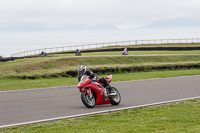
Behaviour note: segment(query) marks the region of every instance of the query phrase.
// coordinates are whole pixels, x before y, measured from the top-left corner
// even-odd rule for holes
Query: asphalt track
[[[111,85],[116,87],[119,91],[121,95],[122,99],[121,103],[118,106],[106,105],[95,106],[95,108],[89,109],[84,106],[81,101],[80,97],[80,93],[76,86],[62,87],[49,88],[33,89],[28,90],[16,91],[0,92],[0,128],[10,126],[13,124],[15,125],[34,122],[44,120],[53,120],[50,118],[63,118],[67,116],[71,116],[81,114],[85,114],[89,113],[115,109],[119,108],[123,108],[136,106],[175,100],[180,99],[191,98],[200,96],[200,75],[196,76],[191,76],[172,78],[161,79],[143,80],[131,81],[119,82],[111,83]]]

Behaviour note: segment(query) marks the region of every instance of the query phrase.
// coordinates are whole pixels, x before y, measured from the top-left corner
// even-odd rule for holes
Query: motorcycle
[[[114,87],[110,87],[110,90],[106,89],[106,92],[105,89],[102,85],[100,81],[96,78],[96,80],[90,78],[90,76],[83,75],[77,87],[78,87],[80,92],[81,92],[81,99],[84,105],[89,108],[93,108],[96,105],[107,104],[118,105],[120,103],[121,99],[121,97],[119,91]],[[105,78],[106,79],[108,83],[110,83],[112,79],[112,75],[110,75]]]
[[[75,56],[81,56],[81,52],[75,52]]]
[[[125,51],[125,49],[122,53],[122,55],[128,55],[128,51]]]

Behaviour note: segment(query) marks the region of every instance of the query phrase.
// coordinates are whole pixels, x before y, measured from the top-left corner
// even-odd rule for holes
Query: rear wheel
[[[89,94],[88,93],[84,91],[82,92],[81,93],[81,99],[84,105],[89,108],[93,108],[94,107],[96,103],[95,98],[93,94],[94,93],[91,93],[91,97],[87,95]]]
[[[119,92],[116,88],[112,87],[111,88],[112,91],[110,91],[117,94],[109,97],[112,105],[118,105],[120,102],[121,101],[121,97]]]

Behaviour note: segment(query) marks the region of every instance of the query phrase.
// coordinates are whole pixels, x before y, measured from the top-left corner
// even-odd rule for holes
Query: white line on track
[[[94,112],[81,114],[66,116],[53,118],[40,120],[27,122],[21,123],[12,124],[8,125],[4,125],[0,126],[0,128],[6,128],[10,127],[19,126],[31,124],[38,123],[46,122],[55,121],[57,120],[66,119],[80,117],[91,115],[106,113],[122,110],[127,109],[132,109],[142,107],[152,106],[164,104],[176,102],[188,100],[200,98],[200,96],[196,96],[198,97],[193,97],[181,99],[167,101],[154,103],[141,105],[126,107],[122,108],[114,109],[107,110]]]

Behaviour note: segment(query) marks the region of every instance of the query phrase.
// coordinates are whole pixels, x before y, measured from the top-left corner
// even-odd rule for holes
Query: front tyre
[[[116,93],[116,95],[112,96],[109,97],[112,105],[118,105],[120,103],[121,99],[120,93],[119,92],[116,88],[112,87],[111,88],[112,92]]]
[[[89,108],[93,108],[95,105],[96,103],[93,93],[91,97],[88,96],[87,92],[83,91],[82,93],[81,91],[81,99],[84,105]]]

